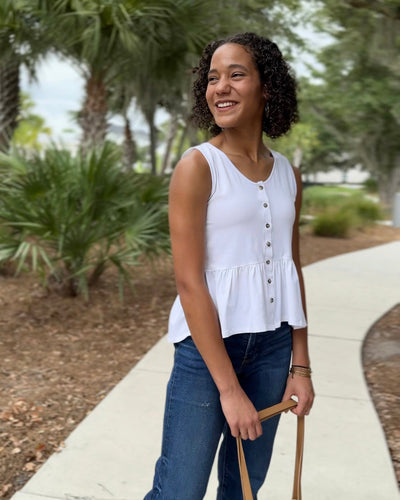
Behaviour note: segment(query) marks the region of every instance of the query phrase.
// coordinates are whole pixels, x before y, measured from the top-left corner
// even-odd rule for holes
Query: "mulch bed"
[[[363,345],[363,366],[370,393],[384,430],[398,483],[400,486],[400,365],[400,302],[375,323],[368,332]]]
[[[133,269],[135,294],[127,289],[124,302],[120,301],[115,273],[111,270],[107,271],[91,294],[89,301],[60,296],[56,292],[43,289],[33,275],[11,276],[0,276],[0,360],[0,497],[7,499],[20,489],[50,455],[63,447],[63,441],[79,423],[129,371],[166,331],[168,314],[176,293],[170,258],[166,257]],[[377,346],[383,338],[399,351],[400,340],[399,335],[400,312],[396,309],[373,327],[365,343],[364,352],[366,376],[387,437],[398,477],[400,473],[399,453],[400,447],[399,430],[400,414],[398,379],[395,374],[399,359],[391,356],[376,357]],[[388,227],[375,227],[353,234],[349,239],[319,238],[305,232],[301,235],[302,261],[304,265],[339,254],[373,246],[400,238],[400,230]]]

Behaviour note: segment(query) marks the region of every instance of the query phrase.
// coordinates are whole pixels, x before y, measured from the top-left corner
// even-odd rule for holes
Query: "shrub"
[[[109,265],[118,267],[121,293],[123,281],[129,281],[129,266],[136,263],[141,255],[147,256],[168,250],[169,246],[167,211],[167,180],[122,171],[118,152],[108,145],[100,149],[74,158],[69,152],[55,149],[47,150],[43,158],[37,156],[28,160],[18,156],[0,156],[0,261],[17,261],[17,273],[27,266],[41,274],[46,283],[51,279],[61,283],[72,295],[82,294],[87,297],[90,285],[94,284]]]
[[[363,197],[359,196],[357,197],[353,197],[344,205],[344,209],[345,209],[353,213],[358,220],[358,226],[361,227],[375,222],[384,218],[383,213],[381,208],[379,204],[373,201]]]
[[[348,236],[349,231],[353,224],[353,218],[352,214],[342,210],[332,210],[321,213],[314,218],[312,222],[312,229],[314,234],[318,236],[331,237],[344,238]]]
[[[320,186],[312,186],[304,190],[302,215],[306,214],[310,217],[315,217],[312,224],[313,233],[322,236],[345,237],[351,228],[361,228],[385,217],[379,204],[369,199],[359,190],[353,190],[348,188]]]
[[[366,179],[363,184],[364,185],[364,189],[369,193],[377,193],[378,191],[378,183],[376,179],[369,177],[371,178]]]

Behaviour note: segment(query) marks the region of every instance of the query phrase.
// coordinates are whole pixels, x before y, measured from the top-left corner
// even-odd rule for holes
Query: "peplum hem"
[[[307,326],[302,304],[300,286],[296,268],[292,259],[275,259],[271,264],[272,269],[268,268],[264,262],[254,263],[227,269],[206,269],[205,275],[208,288],[217,311],[223,338],[242,333],[256,333],[274,330],[280,326],[282,322],[287,321],[295,330]],[[179,342],[191,334],[178,295],[172,307],[169,321],[168,336],[170,342]]]

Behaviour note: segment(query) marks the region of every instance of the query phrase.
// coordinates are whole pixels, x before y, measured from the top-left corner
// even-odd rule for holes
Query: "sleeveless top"
[[[267,180],[254,183],[238,170],[226,154],[210,143],[206,142],[186,151],[184,155],[193,149],[199,150],[207,160],[211,172],[212,186],[207,208],[205,235],[206,250],[205,273],[206,284],[217,311],[223,338],[236,334],[245,333],[265,332],[278,328],[282,322],[287,322],[295,329],[307,326],[302,304],[298,275],[292,256],[292,233],[295,217],[296,181],[292,167],[287,159],[279,153],[272,151],[274,162],[272,170]],[[170,342],[179,342],[191,334],[178,295],[172,307],[169,319],[168,338]]]

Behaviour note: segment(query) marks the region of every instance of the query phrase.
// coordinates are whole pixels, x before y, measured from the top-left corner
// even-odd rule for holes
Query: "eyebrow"
[[[228,69],[241,69],[245,71],[247,71],[247,68],[241,64],[233,63],[228,66]],[[216,73],[217,71],[217,69],[210,69],[208,73],[208,74],[212,73]]]

